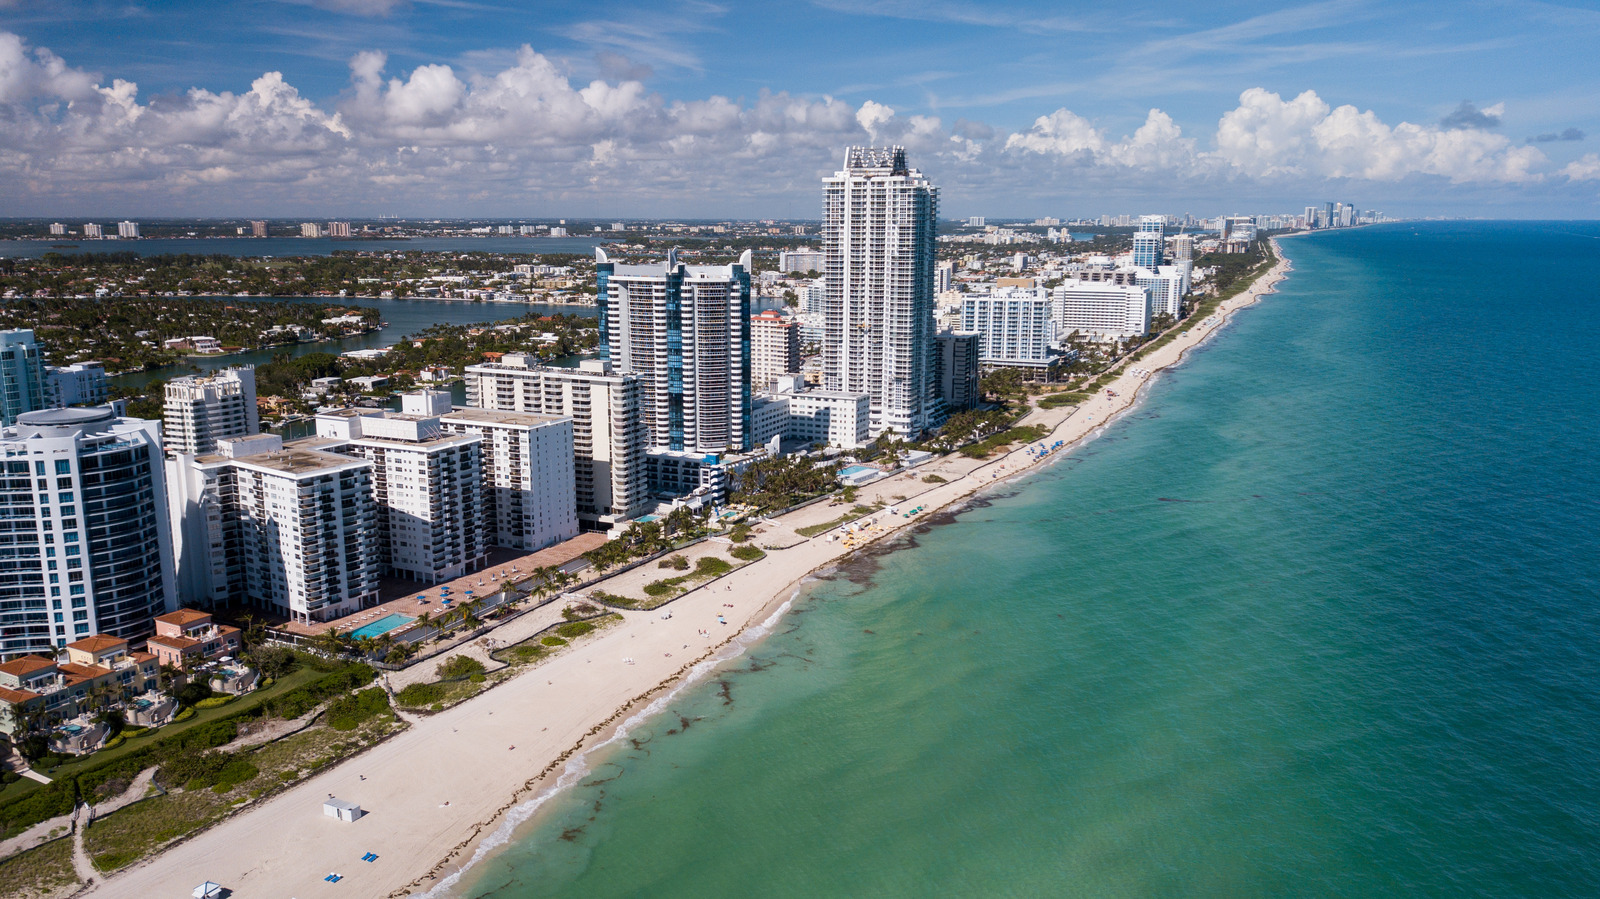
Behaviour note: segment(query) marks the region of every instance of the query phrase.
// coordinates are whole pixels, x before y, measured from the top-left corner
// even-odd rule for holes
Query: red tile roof
[[[127,640],[104,634],[99,634],[81,639],[67,645],[67,649],[76,649],[83,652],[96,653],[119,647],[126,648]]]
[[[203,612],[191,609],[180,609],[178,610],[155,617],[155,621],[175,625],[182,627],[210,618],[210,613]]]
[[[22,704],[32,700],[40,698],[40,694],[27,691],[15,690],[3,687],[0,687],[0,702],[3,702],[15,705]]]
[[[25,677],[48,667],[52,667],[56,665],[54,660],[35,655],[27,655],[0,664],[0,671],[9,674],[20,677]]]

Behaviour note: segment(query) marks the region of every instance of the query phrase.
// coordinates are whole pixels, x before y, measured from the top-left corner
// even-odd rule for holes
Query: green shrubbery
[[[747,562],[753,562],[765,557],[766,553],[758,547],[753,545],[742,545],[733,548],[729,554],[736,559]]]
[[[1041,409],[1052,409],[1070,405],[1079,405],[1091,398],[1086,394],[1078,392],[1060,392],[1041,397],[1038,404]]]
[[[442,678],[461,678],[484,673],[486,669],[482,662],[474,658],[458,654],[437,665],[436,672]]]
[[[389,710],[389,703],[387,695],[383,689],[374,687],[341,697],[333,702],[328,709],[327,724],[335,730],[342,731],[353,730],[367,720]]]
[[[695,577],[710,577],[719,576],[732,570],[732,564],[725,560],[714,556],[705,556],[697,560],[695,567]]]
[[[372,683],[376,678],[377,672],[367,665],[359,663],[345,663],[333,668],[330,672],[311,682],[288,692],[271,701],[269,705],[273,714],[286,719],[299,717],[329,698],[349,692]]]
[[[396,695],[396,699],[401,705],[409,707],[426,707],[442,701],[445,697],[447,691],[445,685],[438,683],[415,683],[404,688]]]
[[[991,436],[982,441],[963,448],[961,454],[974,458],[984,458],[999,448],[1010,444],[1027,443],[1040,440],[1050,433],[1048,429],[1040,425],[1029,425],[1012,428]]]
[[[556,633],[562,637],[571,640],[592,632],[596,629],[596,625],[589,621],[576,621],[566,623],[556,628]]]
[[[216,695],[201,700],[195,703],[195,708],[202,710],[219,707],[227,704],[233,701],[236,697],[229,695]]]
[[[540,643],[545,646],[556,647],[567,645],[568,641],[557,636],[552,635],[548,635],[540,639]]]

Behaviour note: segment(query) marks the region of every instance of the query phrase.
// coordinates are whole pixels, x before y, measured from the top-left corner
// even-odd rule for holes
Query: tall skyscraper
[[[49,651],[73,640],[99,633],[133,639],[153,632],[151,619],[176,607],[172,544],[158,422],[116,417],[108,407],[37,410],[23,413],[14,426],[0,431],[0,455],[4,456],[5,476],[0,482],[0,501],[8,511],[0,580],[0,656]]]
[[[122,221],[117,224],[119,238],[136,239],[140,237],[140,228],[138,222],[128,221]]]
[[[824,306],[823,379],[825,390],[870,394],[872,429],[875,436],[890,428],[900,435],[914,435],[937,426],[943,419],[943,406],[934,373],[936,352],[934,301],[938,191],[919,171],[908,168],[904,148],[848,148],[843,169],[824,181],[824,232],[827,290]]]
[[[645,412],[653,446],[704,454],[751,449],[750,288],[751,253],[747,250],[736,265],[694,266],[679,263],[674,249],[664,263],[651,265],[618,265],[609,261],[603,249],[596,249],[597,286],[602,305],[600,320],[600,359],[609,361],[617,372],[641,374],[645,385]]]
[[[217,439],[254,435],[259,432],[259,415],[256,403],[255,376],[254,367],[246,365],[222,370],[206,375],[173,379],[165,386],[164,420],[166,448],[169,454],[204,454],[216,451]]]
[[[250,220],[251,236],[263,238],[268,236],[268,223],[264,220]]]
[[[49,388],[41,356],[32,329],[11,329],[0,331],[0,425],[13,425],[22,413],[47,408],[50,404],[48,400]]]
[[[1138,267],[1154,270],[1164,262],[1164,232],[1165,220],[1163,216],[1142,216],[1138,228],[1132,237],[1133,253],[1133,264]]]

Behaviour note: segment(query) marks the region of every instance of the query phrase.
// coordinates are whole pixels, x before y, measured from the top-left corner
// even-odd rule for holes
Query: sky
[[[781,218],[820,218],[821,183],[852,145],[898,145],[941,190],[941,216],[1014,217],[1295,212],[1333,200],[1404,217],[1600,218],[1600,4],[1525,0],[1247,2],[977,2],[973,0],[790,0],[780,3],[659,2],[515,3],[498,0],[0,0],[0,216],[103,216]]]

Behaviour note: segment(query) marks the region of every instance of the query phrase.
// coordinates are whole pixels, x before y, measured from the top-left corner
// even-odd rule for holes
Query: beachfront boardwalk
[[[636,612],[484,694],[419,722],[369,751],[231,818],[157,858],[92,887],[90,896],[186,896],[196,883],[210,878],[242,897],[314,896],[329,893],[324,877],[335,871],[345,875],[337,888],[341,895],[373,897],[424,892],[461,867],[481,841],[508,825],[507,812],[553,786],[574,753],[608,738],[620,723],[684,681],[683,675],[789,599],[807,574],[835,563],[853,550],[823,534],[781,550],[673,601],[669,619],[656,612]],[[1008,480],[1039,462],[1025,446],[993,460],[943,459],[861,488],[858,502],[927,507],[915,517],[878,514],[879,529],[853,542],[856,548],[884,539],[991,484]],[[1288,269],[1280,253],[1278,266],[1208,319],[1127,369],[1109,386],[1116,397],[1098,396],[1079,407],[1035,411],[1024,421],[1053,428],[1039,444],[1064,446],[1046,458],[1062,457],[1073,444],[1131,406],[1144,382],[1222,325],[1230,313],[1254,301]],[[830,521],[849,508],[820,502],[786,517],[776,526],[787,529]],[[329,793],[362,806],[369,813],[353,823],[326,817],[320,806]],[[930,484],[921,479],[937,473],[948,483]],[[369,851],[380,857],[373,864],[359,861]],[[514,624],[518,633],[539,623]]]

